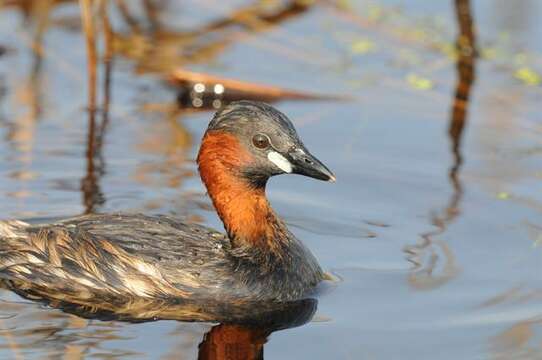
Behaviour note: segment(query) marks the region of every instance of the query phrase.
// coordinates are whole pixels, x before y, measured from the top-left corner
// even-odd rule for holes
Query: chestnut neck
[[[210,130],[204,136],[197,160],[201,178],[207,189],[208,193],[219,216],[223,223],[234,248],[265,248],[271,250],[275,249],[281,242],[288,239],[290,234],[283,223],[276,215],[272,209],[265,195],[265,181],[259,182],[258,186],[243,177],[243,169],[252,163],[253,157],[244,147],[234,135],[222,131]]]

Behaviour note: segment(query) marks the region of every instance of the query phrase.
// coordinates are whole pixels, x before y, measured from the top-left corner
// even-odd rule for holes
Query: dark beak
[[[325,181],[335,182],[336,179],[332,172],[320,161],[312,155],[303,147],[297,147],[288,152],[287,156],[293,167],[293,173],[302,175]]]

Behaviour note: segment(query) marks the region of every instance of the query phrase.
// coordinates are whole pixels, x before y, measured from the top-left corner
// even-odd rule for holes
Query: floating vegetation
[[[267,85],[233,79],[202,73],[192,72],[179,68],[171,73],[166,80],[179,88],[178,103],[184,108],[208,109],[213,108],[217,109],[229,102],[244,99],[251,99],[271,102],[282,100],[346,100],[346,97],[334,96],[297,91],[274,86]]]
[[[351,44],[351,52],[354,54],[359,55],[363,55],[369,53],[375,52],[376,48],[376,46],[374,42],[369,39],[361,39],[356,41]]]
[[[509,200],[511,198],[511,194],[507,192],[503,191],[496,193],[496,197],[500,200]]]
[[[521,67],[514,72],[514,77],[519,80],[526,85],[533,86],[539,86],[542,82],[542,76],[529,67]]]
[[[433,88],[433,83],[430,79],[426,78],[423,77],[413,73],[411,73],[406,76],[406,80],[409,85],[413,88],[419,90],[429,90]]]

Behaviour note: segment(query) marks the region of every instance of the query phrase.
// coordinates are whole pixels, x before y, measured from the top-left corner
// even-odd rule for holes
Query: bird
[[[265,301],[282,302],[294,301],[308,297],[326,277],[315,256],[291,231],[272,208],[266,196],[266,184],[271,177],[283,174],[296,174],[331,182],[336,181],[333,173],[305,147],[288,117],[268,104],[246,100],[231,103],[215,113],[205,132],[197,158],[199,174],[226,232],[221,232],[205,226],[166,215],[153,215],[118,213],[81,215],[47,224],[30,224],[17,220],[0,221],[0,278],[6,287],[30,299],[113,311],[147,302],[155,303],[190,302],[192,312],[202,304],[214,304],[215,308],[226,308],[231,305]]]

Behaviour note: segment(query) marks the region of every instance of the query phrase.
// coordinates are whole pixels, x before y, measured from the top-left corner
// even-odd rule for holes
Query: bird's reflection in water
[[[250,360],[257,359],[263,359],[263,347],[267,339],[269,332],[263,329],[246,327],[245,326],[221,324],[213,327],[209,332],[205,334],[204,339],[199,347],[199,354],[198,359],[204,360],[217,359],[246,359]]]
[[[317,299],[306,299],[283,303],[257,302],[238,305],[228,305],[216,303],[201,304],[193,303],[174,304],[163,306],[157,313],[155,309],[144,310],[139,308],[140,313],[136,312],[132,313],[124,312],[120,317],[126,320],[140,321],[149,316],[155,318],[174,319],[186,321],[197,320],[220,321],[221,323],[212,327],[203,337],[198,349],[198,359],[205,359],[252,360],[264,358],[264,346],[269,336],[273,332],[303,325],[312,319],[318,304]],[[116,314],[110,313],[106,315],[114,317]],[[75,312],[73,307],[70,312]],[[87,311],[86,316],[90,315]]]
[[[264,345],[272,332],[279,330],[303,325],[312,318],[317,306],[317,301],[313,299],[307,299],[300,301],[284,304],[263,314],[256,318],[243,324],[222,324],[214,326],[210,331],[205,334],[203,340],[199,346],[199,354],[198,359],[203,360],[244,359],[249,360],[264,359]]]
[[[160,320],[196,321],[209,322],[220,322],[214,326],[203,336],[198,349],[198,359],[263,359],[264,347],[270,334],[276,331],[301,326],[311,320],[317,308],[317,300],[312,298],[295,301],[278,303],[272,302],[249,302],[241,304],[221,303],[217,301],[195,302],[188,301],[176,302],[170,300],[140,299],[129,302],[123,305],[112,306],[108,309],[104,306],[84,306],[56,301],[46,303],[53,307],[59,308],[68,313],[89,319],[94,319],[110,321],[125,321],[137,323]],[[29,294],[20,294],[28,298],[34,298]]]

